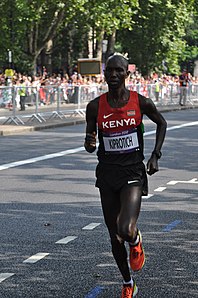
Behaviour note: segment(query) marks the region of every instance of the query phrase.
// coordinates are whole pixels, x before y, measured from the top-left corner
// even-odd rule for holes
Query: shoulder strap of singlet
[[[108,93],[104,93],[100,95],[98,105],[98,117],[97,117],[98,119],[103,111],[104,108],[105,110],[105,104],[103,103],[106,103],[106,94]]]

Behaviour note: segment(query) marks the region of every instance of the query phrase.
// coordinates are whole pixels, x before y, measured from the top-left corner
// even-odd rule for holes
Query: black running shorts
[[[144,196],[148,195],[148,183],[147,176],[144,163],[142,162],[137,164],[124,166],[118,165],[112,165],[107,164],[99,163],[96,168],[96,182],[95,186],[103,189],[110,188],[114,191],[118,191],[125,185],[143,186],[142,187],[142,195]]]

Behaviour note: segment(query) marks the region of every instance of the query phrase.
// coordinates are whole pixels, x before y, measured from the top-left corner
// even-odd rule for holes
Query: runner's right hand
[[[94,133],[86,133],[85,141],[87,144],[88,145],[94,147],[96,147],[96,132],[92,132]]]

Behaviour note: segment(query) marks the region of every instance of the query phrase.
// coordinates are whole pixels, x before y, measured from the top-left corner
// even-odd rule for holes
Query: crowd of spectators
[[[11,81],[13,85],[19,85],[22,81],[26,83],[27,86],[50,85],[55,85],[68,84],[79,85],[102,84],[104,83],[104,75],[87,76],[83,76],[75,72],[70,76],[67,74],[61,75],[63,74],[54,74],[50,75],[46,73],[48,72],[43,72],[43,74],[39,76],[29,76],[24,74],[18,73],[14,73],[13,77],[12,77]],[[174,84],[179,84],[179,75],[168,75],[164,74],[159,76],[155,73],[151,74],[150,76],[144,77],[137,71],[128,76],[127,83],[131,85],[142,84],[153,84],[159,81],[161,85]],[[0,73],[0,86],[4,86],[8,85],[8,80],[4,73]],[[198,84],[198,77],[193,77],[189,72],[188,74],[189,81],[193,84]]]
[[[92,98],[97,95],[97,89],[94,90],[95,87],[99,88],[101,93],[106,91],[106,84],[103,75],[87,76],[83,76],[75,72],[70,76],[67,74],[55,74],[50,75],[44,71],[42,75],[32,76],[27,75],[19,73],[15,73],[11,78],[7,78],[4,73],[0,73],[0,99],[3,87],[8,86],[15,86],[19,89],[17,105],[21,104],[20,103],[20,96],[26,96],[26,94],[20,94],[20,92],[23,93],[21,87],[25,87],[28,92],[28,94],[33,93],[34,96],[34,90],[39,90],[39,100],[41,104],[51,104],[54,100],[54,88],[61,87],[63,91],[62,95],[65,101],[65,102],[69,102],[71,96],[75,86],[88,86],[92,95]],[[153,86],[154,101],[159,101],[159,97],[163,98],[167,96],[167,90],[168,86],[173,85],[179,95],[179,75],[168,75],[164,74],[160,76],[155,73],[146,78],[136,71],[129,76],[126,83],[131,89],[137,91],[145,96],[150,97],[149,86]],[[193,86],[198,85],[198,78],[193,76],[188,72],[188,85]],[[24,105],[21,109],[25,109]]]

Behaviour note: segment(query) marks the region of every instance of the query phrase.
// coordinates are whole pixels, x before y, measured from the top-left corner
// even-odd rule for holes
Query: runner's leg
[[[127,259],[127,252],[123,241],[119,238],[117,228],[117,222],[120,211],[120,197],[118,192],[118,194],[109,189],[99,189],[100,191],[101,200],[104,217],[110,236],[112,248],[112,253],[120,271],[125,282],[131,281],[131,277]]]
[[[139,215],[141,204],[142,187],[138,186],[126,185],[121,189],[120,198],[121,205],[117,223],[118,234],[124,241],[131,242],[135,241],[137,234],[137,230],[136,223]]]

